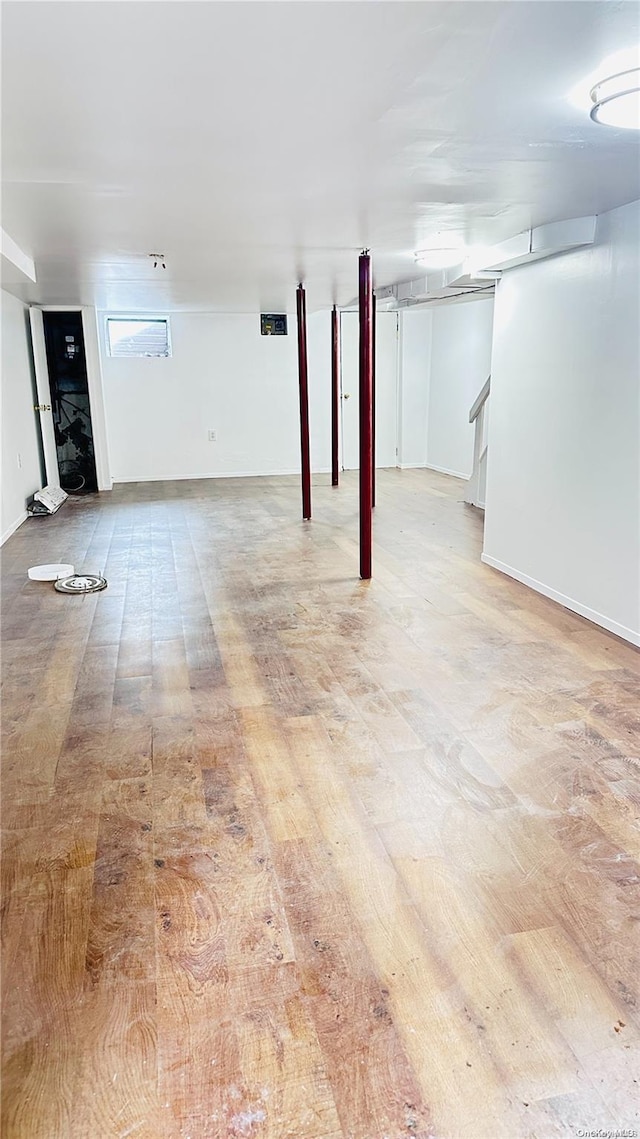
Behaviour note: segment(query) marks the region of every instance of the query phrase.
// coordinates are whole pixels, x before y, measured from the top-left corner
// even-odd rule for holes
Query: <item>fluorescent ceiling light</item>
[[[640,129],[640,50],[637,46],[617,53],[604,60],[600,66],[572,90],[569,97],[574,106],[589,111],[591,119],[598,123],[626,129]]]
[[[463,262],[466,254],[465,246],[447,247],[437,247],[424,249],[416,252],[414,256],[417,263],[431,269],[443,269],[455,266]]]

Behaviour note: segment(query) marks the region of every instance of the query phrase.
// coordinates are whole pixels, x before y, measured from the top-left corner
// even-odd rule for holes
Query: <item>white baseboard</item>
[[[423,461],[422,463],[398,463],[397,467],[402,470],[409,469],[425,469],[426,465]]]
[[[0,538],[0,546],[2,546],[22,524],[28,517],[26,510],[25,509],[13,524],[4,532]]]
[[[625,640],[640,647],[640,633],[628,628],[598,612],[566,596],[491,556],[483,553],[481,557],[482,562],[513,578],[537,592]]]
[[[465,481],[469,480],[470,475],[462,473],[428,463],[425,464],[427,469],[440,473]]]
[[[277,477],[295,475],[300,475],[300,469],[282,469],[267,472],[263,470],[255,471],[221,472],[189,474],[175,474],[136,476],[113,476],[113,483],[118,484],[142,482],[152,482],[161,481],[165,482],[195,480],[252,478],[259,477]],[[331,474],[331,468],[318,468],[312,472],[312,480],[316,475]]]

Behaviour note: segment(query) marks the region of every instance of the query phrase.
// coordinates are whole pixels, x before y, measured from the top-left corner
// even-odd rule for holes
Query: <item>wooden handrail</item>
[[[469,414],[469,421],[470,423],[474,422],[480,412],[490,393],[491,375],[489,375],[471,408]]]

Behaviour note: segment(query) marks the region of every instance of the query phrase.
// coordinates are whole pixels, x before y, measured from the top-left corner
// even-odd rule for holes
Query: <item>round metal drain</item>
[[[57,591],[68,594],[82,594],[94,592],[102,590],[107,587],[107,581],[102,575],[83,574],[81,575],[78,574],[56,580],[54,587]]]

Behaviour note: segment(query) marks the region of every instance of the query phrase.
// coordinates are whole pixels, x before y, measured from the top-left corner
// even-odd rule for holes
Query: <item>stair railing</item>
[[[471,408],[469,414],[469,422],[475,424],[473,466],[465,497],[466,502],[481,509],[485,509],[486,477],[487,451],[488,445],[488,402],[491,384],[491,376],[489,375]]]

